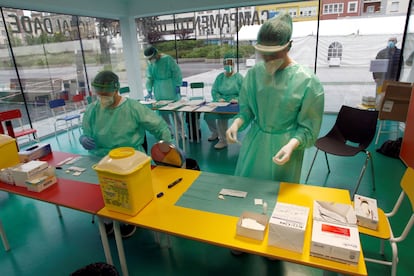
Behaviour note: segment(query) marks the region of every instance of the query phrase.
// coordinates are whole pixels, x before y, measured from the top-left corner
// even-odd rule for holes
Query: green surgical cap
[[[104,92],[114,92],[114,91],[119,89],[120,84],[119,83],[119,78],[116,74],[111,71],[100,71],[95,77],[92,83],[93,88],[97,91]]]
[[[286,13],[281,13],[276,16],[266,21],[261,27],[258,34],[257,39],[257,43],[255,46],[256,50],[263,53],[268,53],[277,52],[283,50],[290,44],[292,32],[292,19],[290,15]]]
[[[156,55],[157,55],[158,51],[155,47],[152,46],[150,47],[146,49],[145,48],[144,54],[146,58],[150,59]]]

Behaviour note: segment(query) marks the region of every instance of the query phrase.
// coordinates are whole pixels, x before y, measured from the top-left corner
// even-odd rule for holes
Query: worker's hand
[[[81,144],[85,149],[90,150],[95,149],[96,147],[95,141],[92,138],[85,135],[81,135],[79,138],[79,140]]]
[[[180,87],[178,86],[176,86],[176,94],[180,94]]]
[[[238,130],[242,124],[243,122],[240,118],[236,118],[230,127],[226,132],[226,138],[228,143],[237,143],[238,141],[237,136]]]
[[[238,100],[237,99],[233,99],[229,102],[232,104],[237,104],[238,102]]]
[[[153,98],[153,95],[151,90],[148,90],[148,94],[144,97],[144,100],[147,101]]]
[[[274,163],[275,163],[278,165],[283,165],[289,161],[292,153],[299,145],[299,141],[295,138],[292,138],[291,140],[278,151],[272,159]]]
[[[220,102],[225,102],[225,100],[221,98],[217,101]]]

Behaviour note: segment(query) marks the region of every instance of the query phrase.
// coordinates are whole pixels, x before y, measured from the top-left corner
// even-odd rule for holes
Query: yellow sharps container
[[[7,135],[0,134],[0,169],[11,167],[20,163],[18,154],[18,150],[15,139]]]
[[[145,154],[130,147],[122,147],[111,150],[108,155],[103,158],[99,163],[94,166],[94,170],[97,172],[104,201],[108,210],[114,211],[132,216],[135,215],[149,203],[153,199],[154,195],[151,176],[150,162],[151,158]]]

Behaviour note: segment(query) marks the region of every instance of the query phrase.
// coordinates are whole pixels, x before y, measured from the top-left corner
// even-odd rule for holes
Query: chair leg
[[[309,170],[307,176],[305,180],[305,183],[307,183],[312,169],[317,155],[319,150],[320,149],[316,149],[316,151],[313,159]]]
[[[376,189],[375,181],[374,166],[372,157],[371,153],[367,151],[367,153],[369,156],[371,167],[371,173],[372,179],[373,191],[377,190]]]
[[[325,153],[325,158],[328,170],[328,174],[331,172],[328,160],[327,154],[325,151],[324,155]]]
[[[356,194],[359,187],[364,174],[369,160],[370,159],[370,155],[369,152],[366,151],[367,156],[365,160],[365,162],[361,171],[358,179],[357,184],[352,195],[352,199],[353,198],[355,194]]]
[[[380,122],[377,135],[375,142],[375,145],[379,144],[378,143],[379,137],[381,134],[381,129],[382,131],[384,121],[382,120],[380,120]]]
[[[399,259],[398,258],[398,250],[397,243],[392,241],[391,240],[390,246],[391,244],[392,252],[392,261],[391,276],[396,276],[397,274],[397,267]]]

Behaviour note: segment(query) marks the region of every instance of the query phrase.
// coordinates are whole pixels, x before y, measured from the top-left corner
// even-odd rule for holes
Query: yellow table
[[[310,250],[311,226],[306,229],[303,253],[301,254],[267,245],[268,233],[267,230],[263,241],[236,236],[236,225],[239,217],[229,216],[176,206],[175,203],[197,178],[200,172],[189,170],[165,167],[158,167],[152,170],[153,185],[155,194],[163,191],[164,197],[156,198],[147,205],[143,210],[133,217],[110,211],[104,208],[98,212],[99,216],[114,220],[116,242],[123,274],[128,276],[128,273],[118,221],[194,240],[227,248],[239,250],[253,254],[264,256],[345,274],[360,275],[367,275],[364,259],[361,251],[359,265],[350,265],[315,257],[309,255]],[[350,196],[347,190],[296,184],[281,183],[277,201],[312,207],[314,200],[334,201],[340,203],[351,203]],[[184,180],[169,190],[167,185],[179,177]],[[308,225],[312,225],[310,215]],[[105,227],[100,219],[100,227]],[[220,181],[220,175],[217,173],[217,180]]]

